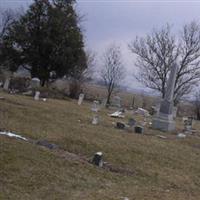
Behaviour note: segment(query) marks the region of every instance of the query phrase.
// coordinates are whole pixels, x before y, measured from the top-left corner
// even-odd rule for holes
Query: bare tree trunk
[[[106,103],[106,107],[109,107],[110,103],[111,96],[112,92],[110,91],[108,91],[107,99]]]

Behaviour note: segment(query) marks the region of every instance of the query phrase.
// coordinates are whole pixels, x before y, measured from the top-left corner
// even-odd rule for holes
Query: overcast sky
[[[145,0],[147,1],[140,0],[136,1],[132,0],[77,0],[78,9],[80,13],[85,15],[85,20],[83,26],[85,30],[84,34],[85,36],[86,46],[98,53],[99,57],[109,43],[115,42],[121,44],[122,46],[124,62],[125,62],[128,74],[126,81],[127,84],[138,85],[131,77],[134,70],[134,58],[127,48],[127,43],[133,40],[136,35],[141,36],[147,33],[151,32],[152,28],[158,28],[167,23],[172,24],[174,32],[178,34],[179,31],[184,24],[194,20],[200,21],[200,1],[179,1],[167,1],[163,0],[157,1]],[[7,8],[14,8],[22,6],[26,7],[33,1],[29,0],[0,0],[0,7]]]

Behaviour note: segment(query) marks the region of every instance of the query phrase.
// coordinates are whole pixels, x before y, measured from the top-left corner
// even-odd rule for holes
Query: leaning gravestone
[[[177,64],[174,64],[171,70],[170,75],[168,80],[167,89],[164,99],[162,100],[158,115],[154,117],[153,122],[152,124],[153,128],[158,129],[164,131],[173,131],[175,128],[175,123],[173,114],[174,102],[173,104],[174,98],[174,93],[176,77],[178,68]]]
[[[79,96],[78,103],[79,107],[81,105],[84,99],[84,94],[82,92]]]
[[[32,78],[30,84],[30,88],[32,89],[36,89],[40,87],[40,79],[38,78]]]
[[[111,102],[111,106],[120,108],[121,106],[121,98],[118,96],[114,96]]]
[[[38,91],[35,92],[34,100],[38,101],[40,98],[40,92]]]

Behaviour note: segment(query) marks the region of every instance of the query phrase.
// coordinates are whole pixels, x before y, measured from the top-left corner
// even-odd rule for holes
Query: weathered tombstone
[[[82,92],[79,96],[78,103],[79,107],[82,103],[84,98],[84,94]]]
[[[144,133],[144,128],[141,126],[136,126],[135,129],[135,133],[142,134]]]
[[[38,91],[35,92],[34,100],[38,101],[40,98],[40,92]]]
[[[174,102],[173,104],[174,96],[174,92],[176,77],[178,67],[177,64],[174,64],[171,70],[170,75],[168,80],[167,89],[165,96],[161,103],[160,109],[158,115],[154,117],[153,121],[153,125],[152,123],[154,129],[158,129],[164,131],[173,131],[175,128],[175,123],[173,115]]]
[[[193,117],[188,117],[184,119],[184,130],[189,131],[193,130],[192,129],[193,121]]]
[[[91,107],[91,110],[94,112],[98,112],[100,110],[100,106],[99,101],[93,101],[93,103]]]
[[[10,81],[10,77],[7,77],[3,86],[3,89],[6,91],[10,90],[9,89]]]
[[[97,125],[99,122],[99,117],[100,116],[97,115],[93,116],[92,123],[93,125]]]
[[[130,118],[128,122],[128,125],[131,127],[135,126],[136,122],[136,120],[132,118]]]
[[[95,153],[95,154],[92,161],[93,164],[100,167],[103,167],[103,156],[102,152],[99,152]]]
[[[101,102],[101,107],[106,107],[107,99],[103,99]]]
[[[121,106],[121,98],[118,96],[114,96],[112,101],[111,102],[111,106],[120,108]]]
[[[40,87],[40,79],[35,77],[36,78],[32,78],[30,84],[30,88],[32,89],[36,89]]]
[[[121,122],[117,122],[116,124],[116,128],[121,129],[125,129],[125,124]]]

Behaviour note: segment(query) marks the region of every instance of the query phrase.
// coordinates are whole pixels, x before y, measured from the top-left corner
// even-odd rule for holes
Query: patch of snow
[[[124,116],[121,111],[117,111],[111,114],[109,114],[110,117],[119,118],[124,118]]]
[[[102,156],[104,154],[102,152],[98,152],[94,154],[97,155]]]
[[[167,139],[167,137],[162,135],[158,135],[156,136],[163,139]]]
[[[182,133],[180,133],[176,136],[179,138],[186,138],[186,135]]]
[[[26,138],[16,134],[9,132],[0,132],[0,135],[5,135],[11,137],[13,137],[27,141],[28,141]]]
[[[142,108],[138,108],[135,112],[135,113],[143,115],[148,117],[149,116],[150,116],[149,112],[146,110]]]

